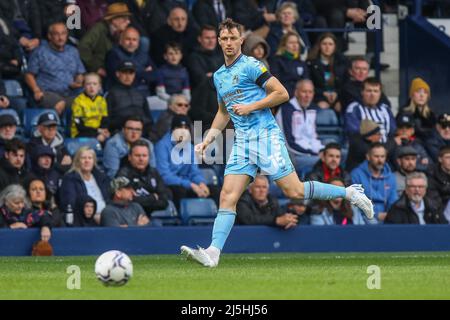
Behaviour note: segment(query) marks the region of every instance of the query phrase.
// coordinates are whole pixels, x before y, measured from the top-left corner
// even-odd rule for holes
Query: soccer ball
[[[108,286],[120,286],[126,284],[131,277],[133,272],[133,268],[132,263],[129,257],[124,253],[120,251],[116,250],[112,250],[104,253],[96,259],[95,268],[95,272],[98,279],[104,284]]]

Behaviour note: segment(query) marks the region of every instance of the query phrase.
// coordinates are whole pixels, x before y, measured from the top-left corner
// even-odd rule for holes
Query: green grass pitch
[[[131,256],[134,268],[134,275],[130,282],[122,287],[104,287],[95,277],[93,270],[96,257],[55,257],[41,258],[27,257],[23,258],[7,257],[0,257],[0,299],[167,299],[171,300],[220,299],[226,300],[233,299],[410,299],[450,299],[450,252],[435,253],[401,253],[363,254],[359,253],[331,254],[223,254],[219,267],[214,269],[205,268],[180,256],[172,255],[144,256]],[[70,265],[78,265],[81,271],[81,290],[68,290],[66,284],[70,274],[65,272]],[[380,268],[381,289],[368,290],[367,285],[370,275],[367,270],[373,264]]]

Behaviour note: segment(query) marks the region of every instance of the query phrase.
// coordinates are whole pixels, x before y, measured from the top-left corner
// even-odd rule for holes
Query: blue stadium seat
[[[67,149],[71,156],[74,156],[78,149],[84,146],[87,146],[95,150],[97,157],[98,162],[100,163],[102,162],[103,154],[103,150],[101,145],[99,141],[95,138],[79,137],[81,138],[66,138],[64,143]]]
[[[317,111],[316,124],[318,127],[325,126],[338,126],[339,122],[338,118],[333,110],[329,109],[321,109]]]
[[[321,141],[325,145],[331,142],[342,143],[343,128],[339,124],[339,120],[336,114],[333,110],[329,109],[322,109],[317,112],[316,124],[316,128],[318,136]]]
[[[269,185],[269,194],[276,198],[280,198],[284,197],[284,195],[282,191],[275,183],[276,182],[271,181]]]
[[[63,132],[64,132],[64,123],[62,123],[57,113],[54,109],[31,108],[26,108],[24,111],[24,119],[23,124],[25,132],[26,135],[31,136],[33,132],[36,128],[37,126],[38,120],[41,114],[45,112],[51,112],[55,114],[58,128],[58,131]]]
[[[200,168],[200,172],[201,171],[204,178],[205,178],[207,186],[208,185],[213,185],[217,186],[219,182],[218,176],[217,175],[214,169],[210,168]]]
[[[180,225],[181,224],[181,220],[179,218],[177,210],[173,202],[169,200],[169,204],[167,208],[164,210],[153,211],[151,214],[151,220],[156,219],[160,220],[162,225],[165,226],[167,225],[172,226]]]
[[[211,199],[182,199],[180,206],[180,214],[183,225],[198,225],[213,224],[215,218],[217,214],[217,207],[215,202]]]
[[[151,110],[150,112],[153,120],[155,124],[157,122],[160,116],[164,111],[165,110]]]
[[[12,97],[23,97],[24,95],[23,89],[22,88],[19,82],[15,80],[4,80],[4,83],[6,91],[7,96]]]

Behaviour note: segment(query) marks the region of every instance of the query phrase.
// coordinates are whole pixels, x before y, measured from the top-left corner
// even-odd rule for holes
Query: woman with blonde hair
[[[270,60],[271,72],[285,87],[291,97],[293,96],[297,82],[300,80],[309,78],[309,72],[307,64],[300,58],[301,47],[300,36],[294,31],[288,31],[281,39],[275,56]]]
[[[60,190],[60,209],[67,213],[68,206],[70,205],[73,211],[76,206],[78,198],[87,195],[91,196],[97,202],[97,210],[94,218],[99,221],[101,212],[106,205],[106,201],[110,199],[109,182],[109,178],[101,171],[96,167],[97,163],[96,152],[92,149],[86,146],[80,148],[75,155],[71,168],[67,174],[63,177],[62,184]]]
[[[425,141],[430,135],[436,123],[436,117],[429,105],[430,97],[431,99],[431,93],[429,85],[421,78],[418,77],[412,80],[409,92],[410,103],[402,108],[398,117],[402,116],[403,114],[407,114],[413,117],[414,121],[416,136]]]

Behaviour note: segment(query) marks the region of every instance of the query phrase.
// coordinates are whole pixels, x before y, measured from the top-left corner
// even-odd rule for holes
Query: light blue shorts
[[[277,127],[273,129],[263,129],[253,134],[237,133],[235,139],[231,153],[226,166],[224,175],[248,175],[254,179],[259,169],[261,174],[269,176],[273,180],[277,180],[286,176],[295,171],[289,156],[283,134]]]

